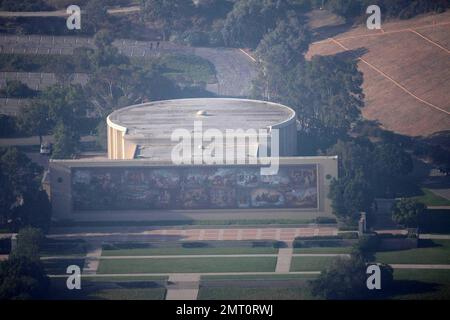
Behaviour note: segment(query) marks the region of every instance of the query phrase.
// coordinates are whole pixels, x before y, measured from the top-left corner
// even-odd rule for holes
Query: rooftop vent
[[[195,114],[198,116],[206,116],[208,115],[206,110],[200,110]]]

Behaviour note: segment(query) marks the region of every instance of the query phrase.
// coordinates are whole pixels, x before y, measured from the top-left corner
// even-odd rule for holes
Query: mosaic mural
[[[259,167],[216,167],[178,168],[174,167],[166,168],[101,168],[73,169],[72,174],[72,190],[73,208],[78,211],[93,210],[138,210],[161,209],[205,209],[228,208],[302,208],[313,209],[318,207],[317,169],[316,165],[281,166],[278,175],[268,176],[261,176]]]

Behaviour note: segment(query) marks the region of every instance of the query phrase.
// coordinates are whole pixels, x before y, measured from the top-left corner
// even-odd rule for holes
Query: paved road
[[[256,77],[257,71],[255,62],[241,51],[236,49],[223,48],[219,49],[209,48],[195,48],[195,54],[212,62],[216,68],[218,81],[217,94],[223,96],[246,96],[250,95],[252,80]]]

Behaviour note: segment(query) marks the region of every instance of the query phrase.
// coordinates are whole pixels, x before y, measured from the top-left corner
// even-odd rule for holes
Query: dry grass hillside
[[[425,136],[439,131],[450,130],[450,12],[420,16],[409,20],[386,21],[382,25],[382,30],[368,30],[365,25],[351,26],[343,24],[341,20],[324,11],[315,11],[311,16],[311,25],[315,30],[316,41],[309,47],[308,58],[314,55],[349,54],[359,59],[359,69],[365,74],[363,87],[366,98],[366,105],[362,112],[365,118],[379,122],[382,127],[400,133],[413,136]]]

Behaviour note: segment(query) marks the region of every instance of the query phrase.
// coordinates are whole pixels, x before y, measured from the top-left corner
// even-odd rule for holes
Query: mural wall
[[[94,210],[138,210],[161,209],[205,209],[228,208],[297,208],[314,209],[318,207],[317,169],[316,165],[281,166],[278,175],[270,176],[261,176],[259,167],[200,167],[184,168],[176,167],[154,168],[94,168],[72,169],[72,193],[73,209],[77,211]]]

